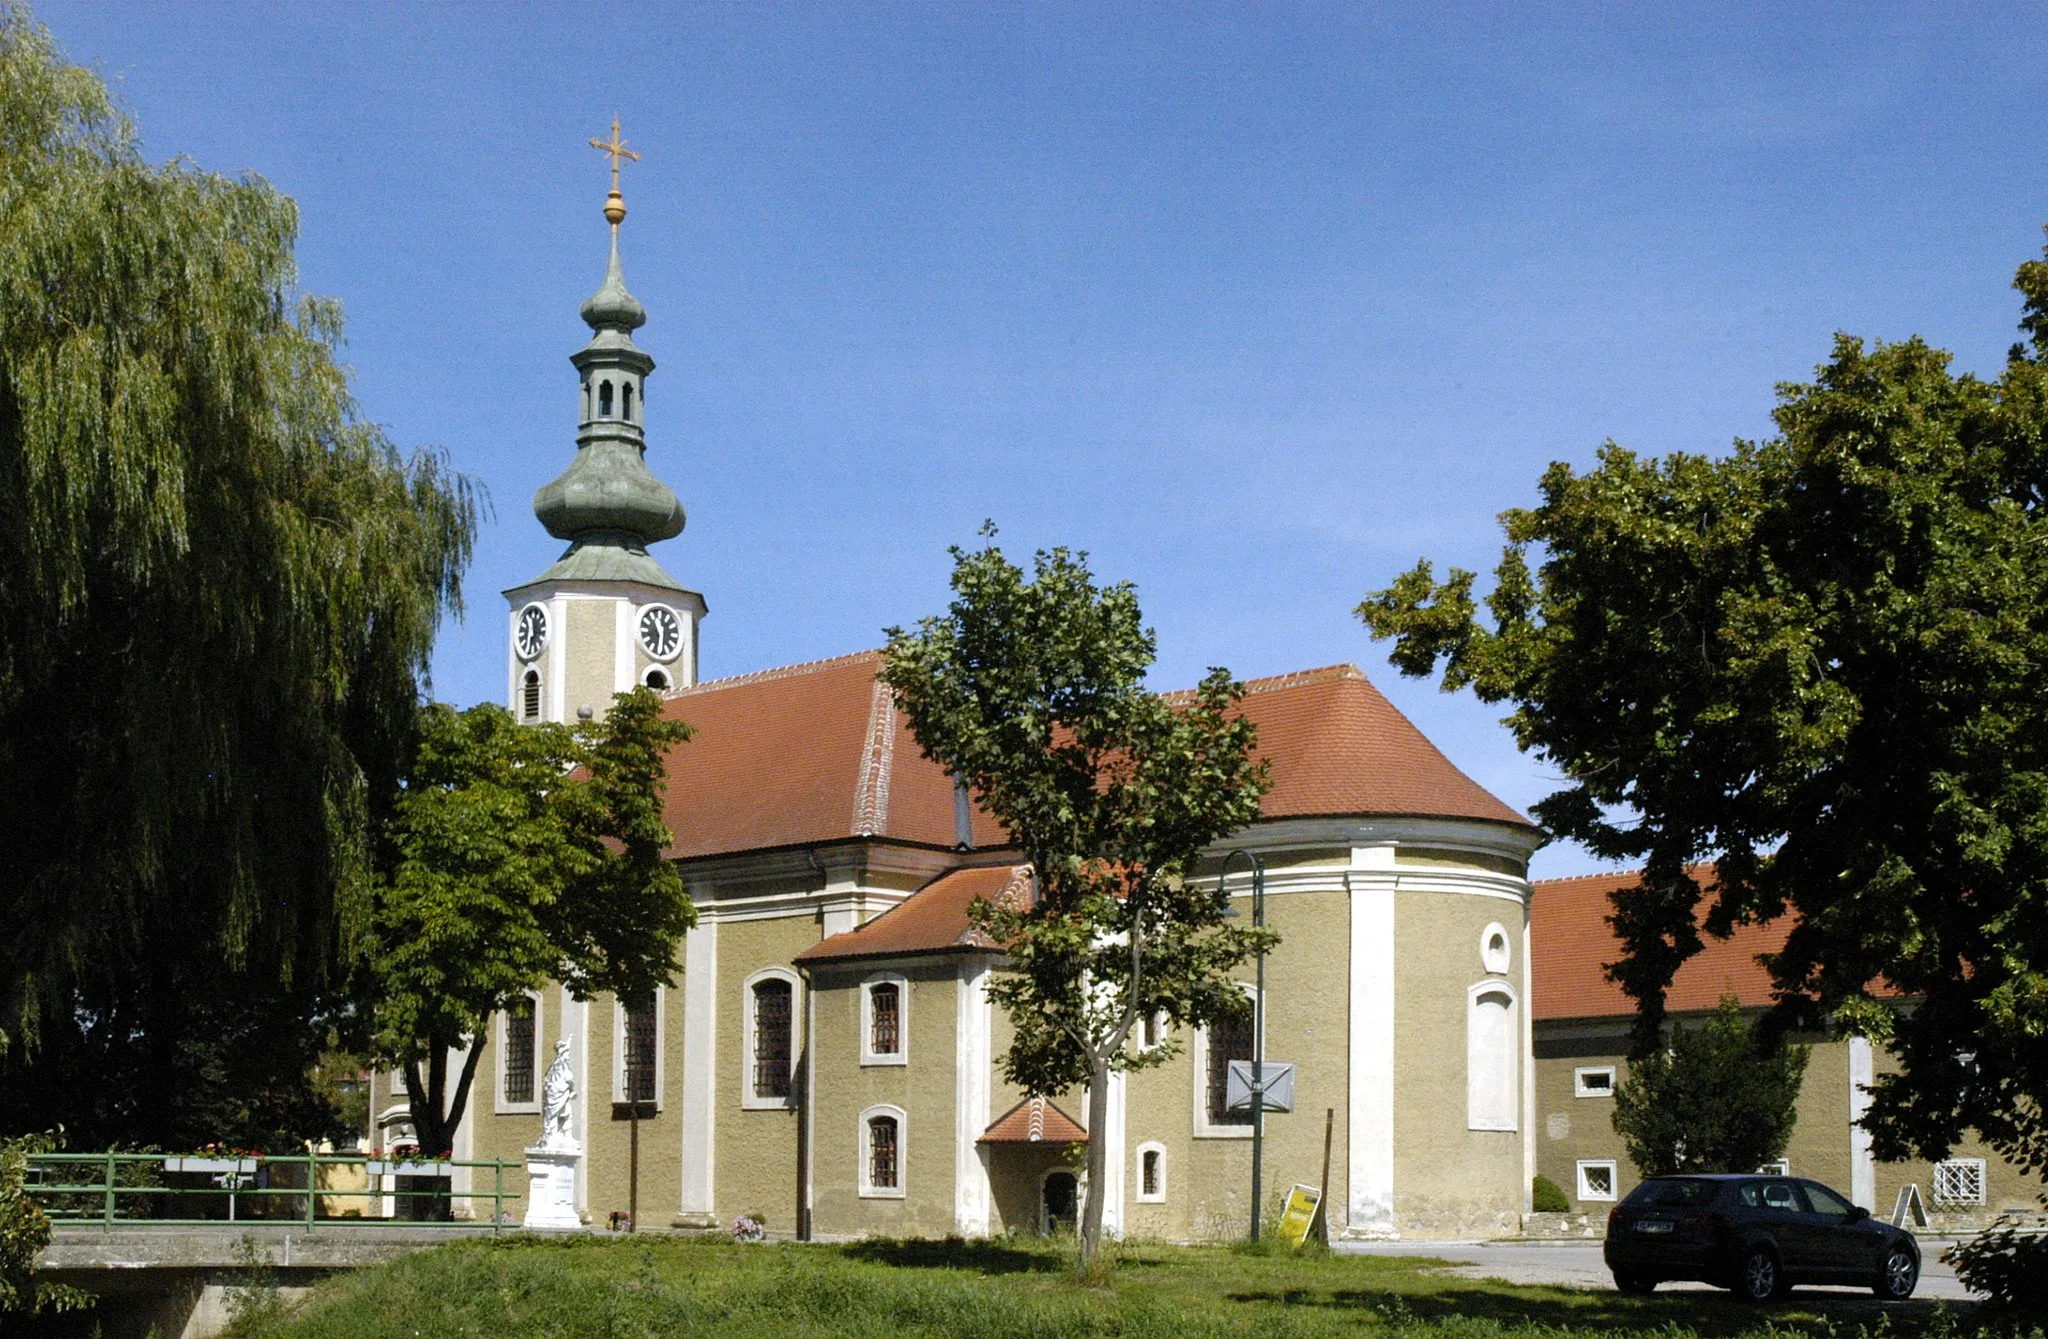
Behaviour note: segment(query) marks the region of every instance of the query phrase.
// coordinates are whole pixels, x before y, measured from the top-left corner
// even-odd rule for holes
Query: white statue
[[[575,1085],[569,1061],[570,1046],[568,1040],[557,1040],[553,1058],[544,1076],[541,1089],[542,1107],[542,1127],[541,1146],[550,1148],[574,1145],[571,1127],[571,1110],[575,1095]]]

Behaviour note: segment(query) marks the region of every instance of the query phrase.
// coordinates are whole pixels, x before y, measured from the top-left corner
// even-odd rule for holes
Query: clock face
[[[682,624],[678,615],[669,607],[662,605],[650,605],[641,612],[638,625],[640,643],[646,652],[655,659],[665,661],[673,659],[680,652],[682,641]]]
[[[515,650],[522,660],[531,661],[537,658],[546,647],[548,635],[548,621],[546,609],[538,603],[525,606],[518,615],[515,631]]]

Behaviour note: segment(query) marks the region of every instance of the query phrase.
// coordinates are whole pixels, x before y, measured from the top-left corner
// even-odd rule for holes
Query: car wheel
[[[1903,1246],[1894,1246],[1885,1255],[1872,1290],[1879,1299],[1901,1301],[1910,1298],[1917,1283],[1918,1263],[1912,1252]]]
[[[1614,1275],[1615,1284],[1618,1291],[1626,1295],[1637,1296],[1649,1295],[1654,1291],[1659,1281],[1654,1277],[1629,1271],[1616,1271]]]
[[[1744,1301],[1755,1303],[1770,1301],[1781,1295],[1784,1289],[1783,1276],[1777,1256],[1770,1248],[1763,1246],[1750,1248],[1741,1258],[1735,1281],[1735,1293]]]

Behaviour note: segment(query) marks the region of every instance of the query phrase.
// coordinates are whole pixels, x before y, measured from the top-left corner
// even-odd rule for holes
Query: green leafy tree
[[[92,1295],[68,1286],[39,1283],[35,1276],[35,1261],[52,1236],[51,1220],[28,1193],[28,1155],[48,1150],[54,1141],[38,1135],[0,1141],[0,1317],[77,1310],[93,1306]]]
[[[1637,1170],[1645,1177],[1692,1172],[1750,1172],[1781,1158],[1797,1120],[1796,1104],[1809,1056],[1808,1047],[1787,1044],[1779,1033],[1753,1027],[1738,999],[1725,996],[1712,1013],[1694,1025],[1675,1023],[1669,1030],[1667,1047],[1631,1060],[1626,1079],[1615,1087],[1612,1122]]]
[[[971,913],[983,930],[1008,948],[1008,967],[989,987],[1015,1031],[1001,1065],[1010,1080],[1039,1095],[1087,1084],[1090,1129],[1106,1129],[1109,1074],[1162,1062],[1167,1052],[1129,1046],[1133,1024],[1154,1013],[1194,1027],[1242,1015],[1248,1001],[1231,973],[1273,935],[1226,923],[1224,899],[1187,879],[1204,848],[1257,819],[1267,769],[1252,758],[1254,726],[1237,711],[1243,687],[1217,668],[1192,692],[1164,698],[1144,686],[1157,646],[1128,583],[1097,588],[1082,556],[1062,549],[1039,553],[1030,579],[991,543],[974,553],[954,549],[953,601],[946,616],[924,619],[915,632],[890,628],[883,674],[926,755],[970,785],[1033,866],[1037,893],[1026,907],[977,902]],[[1095,1262],[1101,1247],[1102,1195],[1086,1198],[1081,1234],[1083,1261]],[[1106,1185],[1106,1141],[1092,1138],[1087,1147],[1089,1186]]]
[[[9,834],[0,901],[0,1047],[33,1046],[42,1020],[110,1009],[120,981],[159,954],[187,949],[164,938],[167,925],[197,939],[190,950],[299,987],[333,977],[367,919],[370,832],[409,747],[419,686],[438,621],[455,608],[475,529],[472,486],[432,453],[405,458],[355,410],[337,354],[339,307],[295,292],[293,203],[258,178],[221,178],[179,160],[153,167],[97,77],[66,62],[22,6],[0,2],[0,808]]]
[[[1994,381],[1951,372],[1947,356],[1917,339],[1871,347],[1842,335],[1811,383],[1780,387],[1775,438],[1737,442],[1731,455],[1643,459],[1610,443],[1588,474],[1554,463],[1542,478],[1540,506],[1504,514],[1507,541],[1481,621],[1467,570],[1438,581],[1425,561],[1358,610],[1402,671],[1507,704],[1517,741],[1561,770],[1569,784],[1536,806],[1544,827],[1607,858],[1642,862],[1640,883],[1613,896],[1623,955],[1610,972],[1638,1004],[1637,1055],[1659,1046],[1666,985],[1706,932],[1797,913],[1786,947],[1771,959],[1782,1023],[1835,1019],[1890,1040],[1901,1069],[1879,1079],[1868,1124],[1880,1157],[1937,1156],[1972,1126],[2020,1166],[2048,1167],[2048,713],[2048,263],[2019,268],[2026,334]],[[1702,889],[1686,867],[1714,856],[1718,880]],[[1916,998],[1915,1008],[1895,1012],[1881,1001],[1888,988]]]
[[[618,695],[603,722],[572,728],[554,724],[520,725],[503,708],[486,704],[460,712],[439,704],[422,709],[419,748],[390,822],[390,865],[378,891],[374,969],[377,1054],[405,1071],[413,1125],[423,1151],[445,1154],[467,1108],[482,1047],[474,1044],[451,1072],[451,1055],[482,1036],[490,1016],[550,981],[561,981],[579,999],[606,992],[641,1003],[672,976],[677,946],[696,917],[676,871],[661,855],[670,838],[659,813],[666,750],[689,736],[683,723],[662,719],[658,697],[644,688]]]

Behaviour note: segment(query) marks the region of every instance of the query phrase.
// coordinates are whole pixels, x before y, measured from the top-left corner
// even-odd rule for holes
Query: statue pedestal
[[[530,1230],[584,1230],[575,1202],[576,1167],[583,1154],[580,1146],[572,1142],[552,1146],[545,1144],[525,1149],[530,1180],[527,1205],[523,1226]]]

